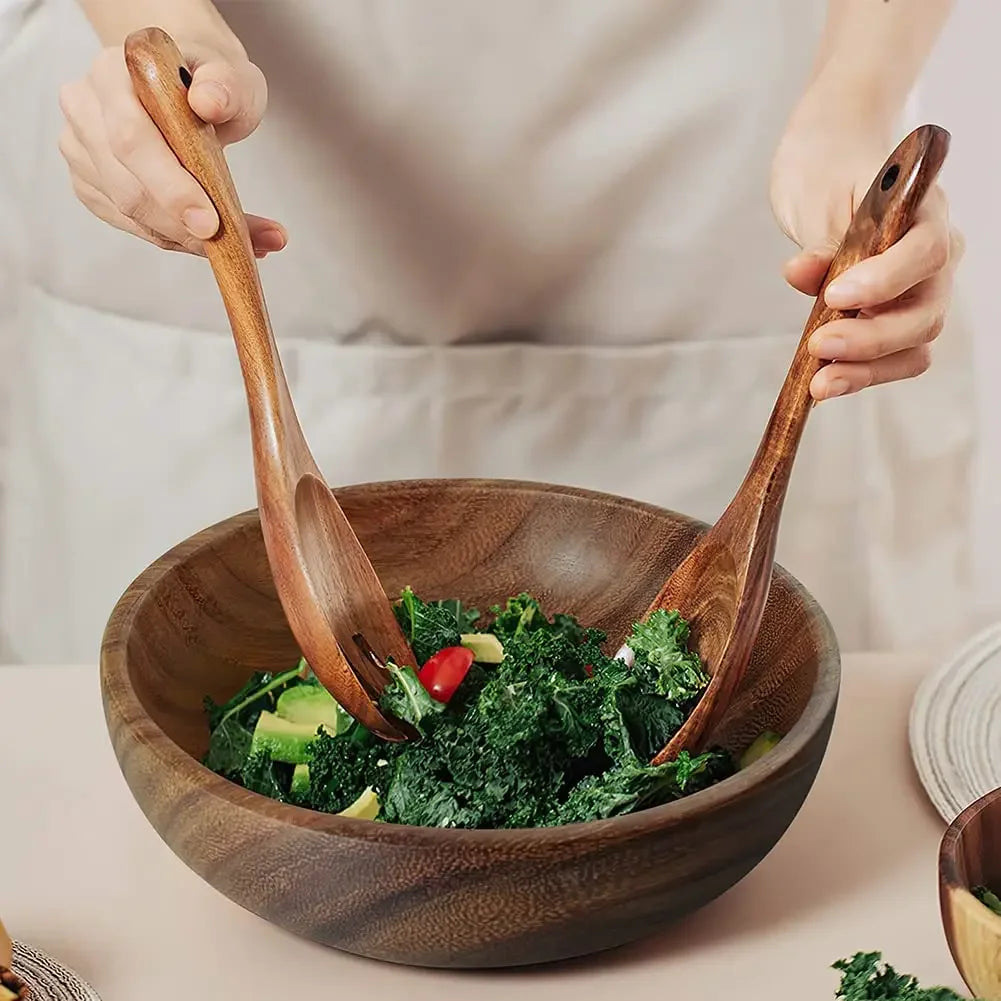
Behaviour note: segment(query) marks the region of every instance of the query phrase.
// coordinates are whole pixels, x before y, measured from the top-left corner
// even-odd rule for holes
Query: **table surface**
[[[634,997],[670,996],[697,1001],[739,997],[741,1001],[832,999],[839,980],[829,964],[858,950],[883,952],[887,961],[931,984],[961,987],[940,927],[935,856],[943,825],[920,790],[908,753],[907,720],[911,698],[930,664],[906,658],[845,657],[842,697],[829,751],[812,794],[780,845],[752,874],[722,897],[666,934],[622,950],[560,966],[513,972],[455,973],[409,969],[362,960],[295,938],[234,905],[187,869],[160,841],[129,795],[106,736],[95,667],[0,667],[0,703],[4,710],[2,790],[5,822],[0,840],[0,912],[12,935],[50,954],[91,982],[105,1001],[206,1001],[224,998],[263,1001],[279,997],[348,996],[365,988],[381,999],[399,991],[409,1001],[504,998],[613,999],[629,989]]]

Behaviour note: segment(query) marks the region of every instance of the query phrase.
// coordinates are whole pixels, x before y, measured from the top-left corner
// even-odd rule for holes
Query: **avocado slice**
[[[310,790],[310,784],[309,765],[305,763],[300,763],[295,765],[291,781],[290,792],[295,797],[304,797],[308,795]]]
[[[307,763],[309,747],[315,739],[319,728],[323,724],[297,723],[282,718],[268,711],[263,711],[260,715],[252,739],[250,751],[251,755],[258,751],[264,751],[272,760],[296,765]]]
[[[5,986],[0,983],[0,1001],[18,1001],[19,996]]]
[[[376,793],[369,787],[364,790],[352,804],[339,813],[340,816],[369,820],[375,820],[379,812],[380,804]]]
[[[323,724],[329,732],[335,735],[344,732],[354,721],[340,706],[329,692],[319,684],[296,685],[284,691],[279,697],[274,711],[279,717],[294,723],[311,725],[315,728]]]
[[[485,633],[467,633],[460,636],[461,645],[472,651],[476,661],[486,664],[500,664],[504,657],[504,651],[502,643],[496,635]]]
[[[781,735],[772,731],[763,731],[747,749],[741,757],[739,763],[739,769],[742,770],[748,767],[776,746],[782,740]]]

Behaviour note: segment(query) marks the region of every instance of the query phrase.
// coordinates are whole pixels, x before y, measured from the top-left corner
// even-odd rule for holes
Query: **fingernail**
[[[829,361],[838,359],[844,356],[846,345],[844,338],[838,335],[822,335],[811,340],[811,351],[815,356]]]
[[[192,208],[184,211],[182,215],[182,221],[186,229],[195,237],[201,239],[207,239],[213,236],[217,229],[217,221],[215,215],[210,211],[198,208]]]
[[[839,278],[830,284],[825,293],[825,300],[830,307],[851,307],[859,304],[863,293],[863,286],[855,280]]]
[[[225,110],[229,102],[229,92],[225,87],[214,81],[208,80],[197,84],[195,89],[200,98],[204,95],[204,99],[208,100],[217,106],[219,111]]]
[[[274,228],[270,228],[262,231],[256,236],[255,243],[258,249],[269,251],[278,251],[283,249],[286,244],[286,239],[281,230]]]
[[[833,398],[841,396],[847,393],[850,387],[849,383],[846,379],[839,377],[834,377],[827,385],[827,391],[824,398]]]

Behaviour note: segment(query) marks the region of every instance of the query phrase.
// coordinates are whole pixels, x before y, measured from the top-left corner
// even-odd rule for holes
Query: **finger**
[[[183,246],[144,226],[120,212],[107,196],[95,186],[78,176],[73,176],[73,188],[80,201],[98,218],[118,229],[138,237],[162,249],[198,253],[200,249]]]
[[[61,132],[58,142],[58,147],[72,175],[80,178],[95,188],[99,185],[99,174],[89,154],[68,123]]]
[[[250,135],[258,126],[266,108],[267,90],[265,79],[259,68],[248,62],[241,62],[240,69],[215,57],[202,62],[196,58],[188,95],[189,104],[200,118],[217,126],[217,133],[224,144],[238,141]]]
[[[787,261],[784,268],[784,278],[793,288],[810,296],[816,296],[827,273],[834,255],[835,250],[824,247],[804,251]]]
[[[933,342],[942,331],[951,293],[951,276],[942,273],[916,287],[913,296],[898,300],[894,306],[870,315],[834,320],[820,327],[810,338],[808,349],[813,357],[826,361],[870,361]]]
[[[882,253],[863,260],[847,270],[828,286],[824,296],[827,306],[839,309],[863,309],[881,304],[896,298],[949,265],[951,245],[948,212],[945,197],[937,187],[931,191],[917,212],[914,224],[899,241]]]
[[[95,94],[101,111],[108,147],[119,163],[128,170],[164,213],[197,239],[206,239],[217,233],[219,221],[213,204],[196,180],[183,168],[136,96],[122,55],[116,54],[98,61],[92,74]]]
[[[815,400],[820,401],[854,393],[872,386],[916,377],[927,371],[931,360],[931,349],[929,345],[922,345],[870,362],[835,362],[822,368],[811,381],[810,391]]]
[[[259,256],[282,250],[287,244],[287,234],[284,228],[274,220],[268,218],[247,214],[246,219],[255,251]]]

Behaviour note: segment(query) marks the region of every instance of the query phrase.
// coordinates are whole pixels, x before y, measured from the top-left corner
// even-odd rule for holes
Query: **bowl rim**
[[[972,892],[972,887],[960,876],[962,844],[966,830],[982,813],[996,805],[1001,811],[1001,786],[985,794],[972,802],[949,824],[940,842],[938,863],[940,882],[943,889],[967,897],[978,904],[977,914],[980,921],[997,934],[1001,936],[1001,915],[996,914],[980,902]]]
[[[774,571],[801,600],[820,630],[822,643],[817,680],[803,713],[777,746],[748,767],[710,787],[669,803],[617,817],[553,827],[492,829],[441,828],[391,824],[325,813],[277,801],[250,791],[213,772],[177,744],[149,715],[130,681],[127,650],[129,632],[153,587],[182,563],[214,545],[222,537],[260,522],[256,507],[218,521],[172,547],[138,575],[115,604],[103,634],[100,661],[100,677],[106,720],[110,727],[111,702],[116,704],[116,714],[167,770],[181,770],[203,793],[271,821],[278,821],[319,834],[390,844],[479,847],[517,845],[523,854],[527,834],[537,843],[606,841],[610,830],[621,840],[680,825],[694,816],[702,817],[757,789],[776,773],[796,770],[798,756],[837,707],[841,674],[841,657],[834,630],[825,612],[797,579],[777,563]],[[680,521],[703,532],[708,526],[697,519],[656,505],[590,489],[514,479],[471,478],[417,478],[367,482],[333,488],[336,495],[347,502],[390,491],[494,490],[504,492],[551,493]]]

